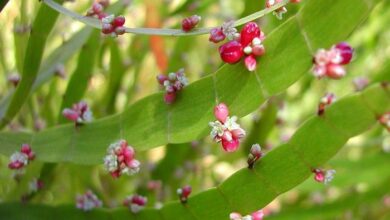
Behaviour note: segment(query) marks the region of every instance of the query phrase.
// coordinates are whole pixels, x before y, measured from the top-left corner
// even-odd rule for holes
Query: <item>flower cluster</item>
[[[224,24],[220,27],[218,27],[211,29],[210,34],[209,41],[216,43],[223,41],[226,37],[229,41],[230,40],[238,39],[240,35],[241,34],[237,33],[237,29],[234,26],[234,21],[230,21],[223,23]]]
[[[181,90],[186,86],[188,85],[188,81],[184,73],[184,69],[179,69],[176,73],[172,72],[167,75],[161,74],[157,75],[157,80],[160,85],[165,87],[166,95],[165,93],[164,99],[167,104],[171,104],[175,101],[176,97],[176,92],[180,91]]]
[[[188,32],[192,30],[192,29],[196,27],[197,24],[201,21],[201,17],[197,15],[193,15],[189,17],[182,20],[182,29],[184,32]]]
[[[31,161],[35,159],[35,154],[32,150],[29,144],[23,144],[19,152],[17,152],[13,153],[10,157],[10,161],[8,165],[9,168],[12,169],[17,170],[21,170]]]
[[[139,195],[132,195],[127,197],[126,197],[123,202],[123,205],[129,208],[133,213],[137,213],[145,207],[147,202],[147,198]]]
[[[353,50],[349,44],[345,42],[342,42],[336,45],[335,45],[328,50],[322,49],[318,50],[314,57],[313,61],[314,65],[313,70],[313,74],[318,78],[322,78],[326,76],[332,79],[339,79],[346,75],[346,71],[344,65],[349,64],[352,58],[353,54]]]
[[[180,200],[182,203],[186,203],[190,194],[191,194],[192,190],[191,186],[187,185],[188,186],[185,186],[181,188],[177,189],[177,195],[178,195]]]
[[[265,53],[265,49],[262,43],[265,38],[264,33],[260,29],[257,24],[253,22],[249,22],[242,29],[240,34],[237,38],[230,41],[224,44],[219,47],[219,52],[222,60],[227,63],[232,64],[239,62],[245,56],[244,60],[246,68],[250,71],[255,71],[257,64],[256,57],[261,56]]]
[[[236,212],[230,213],[229,218],[230,216],[230,220],[262,220],[264,216],[264,214],[262,210],[257,210],[259,211],[254,212],[250,215],[243,216],[239,213]]]
[[[89,211],[95,208],[101,207],[102,205],[102,201],[98,199],[98,197],[90,190],[88,190],[85,194],[81,195],[77,195],[76,200],[76,207],[84,211]]]
[[[135,159],[135,153],[134,149],[130,146],[128,144],[125,140],[121,140],[114,143],[109,146],[107,150],[107,154],[104,158],[104,162],[106,170],[115,178],[119,177],[123,174],[132,175],[139,172],[140,166],[140,162]]]
[[[102,33],[107,35],[111,35],[112,37],[116,37],[119,35],[123,35],[125,32],[125,26],[124,28],[125,21],[125,17],[123,16],[119,16],[115,17],[114,15],[110,15],[105,17],[102,19]]]
[[[83,123],[92,121],[92,113],[87,103],[82,101],[81,102],[73,104],[73,106],[71,109],[69,108],[64,109],[62,113],[64,117],[65,117],[70,120],[75,122],[76,125],[83,124]]]
[[[312,171],[314,174],[314,180],[318,182],[326,184],[332,181],[336,172],[336,171],[332,169],[330,170],[317,169],[313,169]]]
[[[44,185],[43,181],[42,181],[38,179],[34,178],[30,183],[29,181],[29,189],[31,193],[34,193],[38,191],[44,187]]]
[[[334,102],[336,101],[336,96],[332,93],[326,93],[328,94],[324,94],[326,95],[322,97],[318,106],[318,110],[317,114],[319,115],[323,115],[325,111],[325,107],[330,105]]]
[[[247,163],[248,163],[248,168],[252,169],[256,161],[260,159],[263,155],[263,152],[261,152],[261,148],[259,144],[253,144],[250,150],[250,154],[249,152]]]
[[[283,14],[287,12],[287,11],[286,7],[282,6],[284,7],[277,8],[277,9],[273,11],[273,13],[280,21],[283,17]],[[266,8],[270,8],[275,5],[282,2],[284,0],[266,0]]]
[[[379,118],[379,122],[390,132],[390,112],[388,112],[384,114]]]
[[[97,2],[95,2],[93,3],[91,8],[88,10],[87,15],[88,16],[92,17],[96,17],[100,20],[107,16],[107,15],[108,14],[104,13],[104,9],[108,7],[109,3],[109,0],[101,0]]]
[[[221,103],[214,108],[214,114],[217,120],[217,121],[208,123],[212,128],[212,129],[210,134],[214,141],[221,142],[224,150],[228,152],[233,152],[237,150],[239,146],[239,140],[245,136],[245,131],[241,128],[239,124],[236,123],[237,117],[235,116],[229,117],[229,112],[228,107],[223,103]]]

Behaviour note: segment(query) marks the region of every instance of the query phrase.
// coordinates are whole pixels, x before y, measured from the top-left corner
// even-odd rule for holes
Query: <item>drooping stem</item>
[[[180,29],[153,28],[126,28],[126,33],[146,35],[174,36],[187,36],[208,34],[213,27],[209,27],[207,28],[196,28],[190,32],[185,32]],[[83,16],[67,9],[52,0],[42,0],[42,2],[48,5],[48,6],[62,14],[66,15],[87,25],[91,26],[95,28],[101,29],[101,25],[99,20],[95,18]],[[285,6],[290,0],[283,0],[283,1],[269,8],[266,8],[260,11],[254,13],[235,21],[234,26],[239,26],[248,22],[262,17],[267,14],[272,12],[276,9]]]

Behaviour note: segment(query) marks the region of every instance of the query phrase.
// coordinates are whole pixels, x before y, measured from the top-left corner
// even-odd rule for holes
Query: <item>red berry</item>
[[[113,32],[114,30],[114,26],[110,24],[103,24],[102,29],[102,33],[107,34],[109,34]]]
[[[242,46],[244,47],[250,44],[255,37],[259,37],[260,38],[261,31],[257,24],[253,22],[250,22],[246,24],[241,31],[240,39],[241,41]]]
[[[164,85],[164,81],[168,80],[168,77],[167,76],[163,74],[159,74],[157,77],[157,79],[160,85]]]
[[[242,44],[237,41],[232,41],[228,42],[219,47],[219,51],[221,58],[224,62],[232,64],[236,63],[241,59],[244,54]]]
[[[245,64],[246,68],[250,71],[254,71],[256,69],[257,63],[257,62],[254,56],[252,55],[250,55],[246,57],[244,61],[245,61]]]
[[[224,40],[226,37],[224,33],[223,32],[221,27],[216,27],[218,28],[213,28],[210,32],[209,42],[210,41],[216,43],[217,43]]]
[[[182,189],[182,196],[186,198],[189,198],[187,197],[191,194],[192,190],[191,186],[187,185],[188,186],[184,186]]]
[[[222,143],[223,149],[227,152],[233,152],[237,150],[239,146],[239,140],[237,139],[233,139],[230,141],[228,141],[224,139],[222,139]]]
[[[226,120],[229,114],[229,112],[228,107],[223,103],[221,103],[215,107],[214,110],[214,114],[217,120],[221,122],[221,123],[225,123]]]
[[[100,14],[103,10],[103,6],[99,3],[93,3],[92,8],[93,12],[96,14]]]
[[[338,44],[337,43],[336,48],[340,51],[342,59],[342,60],[340,64],[344,64],[343,65],[347,64],[351,61],[353,54],[353,50],[349,44],[345,42],[342,42]]]
[[[182,24],[182,30],[186,32],[188,32],[192,30],[199,22],[201,19],[201,17],[197,15],[193,15],[193,16],[183,19]]]
[[[171,104],[175,101],[176,97],[176,93],[172,92],[173,93],[166,93],[164,97],[164,99],[167,104]]]
[[[345,76],[346,72],[343,66],[342,66],[338,64],[330,64],[327,66],[327,70],[326,75],[330,78],[335,79],[339,79]]]
[[[113,23],[112,23],[115,27],[119,27],[124,25],[125,21],[125,17],[123,16],[117,16],[113,21]]]

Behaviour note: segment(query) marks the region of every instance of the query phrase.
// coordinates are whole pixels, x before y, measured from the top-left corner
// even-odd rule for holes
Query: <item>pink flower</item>
[[[126,140],[121,140],[114,143],[109,146],[107,150],[107,154],[104,158],[104,164],[106,169],[114,178],[118,178],[123,174],[132,175],[139,172],[140,166],[140,162],[135,159],[135,152],[133,148],[127,144]]]
[[[265,49],[261,42],[265,39],[265,36],[256,23],[250,22],[245,25],[241,31],[240,36],[236,40],[232,40],[220,46],[219,49],[220,55],[222,60],[227,63],[232,64],[236,63],[240,61],[242,57],[245,57],[245,65],[249,71],[255,71],[257,64],[256,57],[261,56],[265,53]]]
[[[147,198],[139,195],[133,195],[126,197],[124,201],[123,200],[123,205],[129,208],[133,213],[137,213],[145,207],[147,202]]]
[[[88,104],[85,102],[81,101],[81,102],[74,104],[72,108],[71,109],[69,108],[64,109],[62,113],[64,117],[65,117],[70,120],[75,122],[77,124],[75,125],[81,124],[92,121],[92,113],[89,108]]]
[[[177,195],[178,195],[180,200],[182,203],[186,203],[188,199],[188,198],[192,191],[192,187],[188,185],[185,186],[181,188],[177,189]]]
[[[182,30],[186,32],[188,32],[192,30],[192,29],[196,27],[196,25],[200,22],[201,18],[201,17],[197,15],[193,15],[193,16],[186,18],[182,20]]]
[[[336,101],[336,96],[332,93],[326,93],[328,94],[324,94],[326,95],[322,97],[318,106],[318,115],[323,115],[325,111],[325,107],[330,105],[334,102]]]
[[[223,149],[227,152],[233,152],[237,150],[239,146],[239,140],[245,136],[245,131],[236,123],[237,117],[233,116],[232,118],[228,116],[229,112],[228,107],[223,103],[221,103],[214,108],[214,114],[217,120],[217,121],[208,123],[212,128],[212,129],[210,134],[214,141],[221,142]]]
[[[16,170],[20,170],[26,166],[31,161],[35,159],[35,154],[32,150],[29,144],[23,144],[21,148],[20,152],[17,152],[13,153],[10,157],[10,161],[8,165],[9,168],[12,169]]]
[[[166,94],[164,96],[164,101],[168,104],[173,104],[176,98],[176,93],[181,90],[186,86],[188,85],[188,81],[184,73],[184,69],[179,69],[176,73],[172,72],[167,75],[160,74],[157,76],[157,80],[160,85],[164,87],[165,87]]]
[[[312,171],[315,175],[314,174],[314,179],[318,182],[322,183],[327,184],[332,181],[336,172],[336,171],[332,169],[332,170],[314,169]]]
[[[353,55],[353,50],[347,43],[343,42],[333,46],[330,50],[320,49],[318,50],[313,59],[314,66],[313,69],[313,74],[318,78],[328,77],[332,79],[340,79],[346,75],[346,71],[344,65],[348,64],[351,60]]]
[[[88,190],[85,194],[82,195],[78,195],[76,198],[76,207],[84,211],[89,211],[95,208],[98,208],[102,206],[102,201],[98,199],[98,198],[92,191]]]

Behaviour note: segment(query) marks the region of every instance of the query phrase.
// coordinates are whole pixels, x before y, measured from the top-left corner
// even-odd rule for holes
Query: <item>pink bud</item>
[[[246,24],[241,31],[240,40],[243,47],[245,47],[249,45],[255,37],[260,37],[260,29],[257,24],[253,22],[250,22]]]
[[[100,0],[98,3],[100,4],[105,8],[109,6],[110,1],[108,0]]]
[[[245,135],[245,131],[243,129],[239,128],[240,129],[235,129],[231,131],[233,139],[240,139],[244,137]]]
[[[23,144],[20,151],[21,152],[27,155],[29,155],[31,153],[31,149],[29,145],[27,144]]]
[[[239,140],[237,139],[233,139],[230,141],[228,141],[224,139],[222,139],[222,143],[223,149],[227,152],[233,152],[237,150],[239,146]]]
[[[225,103],[221,103],[217,105],[214,109],[214,114],[217,120],[221,122],[221,123],[225,123],[226,120],[229,114],[229,112],[228,108]]]
[[[77,120],[79,116],[79,114],[75,111],[71,109],[65,108],[67,109],[64,109],[62,113],[63,115],[63,116],[72,121],[77,121]]]
[[[186,32],[188,32],[192,30],[199,22],[201,19],[201,17],[197,15],[193,15],[193,16],[183,19],[182,24],[182,30]]]
[[[164,97],[164,99],[167,104],[171,104],[175,101],[176,97],[176,93],[172,92],[173,93],[166,93]]]
[[[342,42],[338,44],[337,43],[336,47],[340,52],[342,59],[341,63],[339,63],[344,65],[350,63],[351,60],[353,55],[353,50],[351,46],[347,43],[346,42]]]
[[[250,71],[254,71],[256,69],[257,63],[257,62],[254,56],[252,55],[250,55],[246,57],[244,61],[245,61],[245,64],[246,68]]]
[[[224,33],[223,32],[221,27],[217,27],[212,29],[211,28],[210,34],[209,41],[216,43],[217,43],[224,40],[226,37]]]
[[[264,216],[264,214],[262,210],[259,210],[253,213],[252,214],[252,220],[262,220]]]
[[[123,35],[126,31],[125,27],[121,26],[115,28],[115,33],[118,35]]]
[[[321,170],[317,169],[315,170],[314,171],[315,174],[314,179],[318,182],[324,182],[325,178],[325,173]]]
[[[189,198],[187,197],[191,194],[192,190],[191,186],[187,185],[183,187],[182,190],[182,196]]]
[[[103,12],[98,14],[98,19],[101,20],[109,15]]]
[[[116,27],[120,27],[124,25],[125,21],[125,17],[123,16],[118,16],[113,20],[112,24]]]
[[[330,78],[335,79],[339,79],[345,76],[346,74],[346,72],[343,66],[336,64],[330,64],[327,66],[327,70],[326,75]]]
[[[231,132],[227,130],[225,130],[221,138],[223,138],[221,139],[229,142],[232,141],[233,137]]]
[[[95,14],[98,14],[102,12],[103,10],[103,6],[99,3],[93,3],[92,8],[92,9]]]
[[[261,56],[265,54],[265,47],[262,45],[256,45],[252,47],[252,54],[256,56]]]
[[[158,82],[160,85],[164,85],[164,81],[169,79],[168,78],[167,76],[163,74],[159,74],[157,77]]]
[[[113,25],[104,23],[102,26],[102,33],[107,34],[109,34],[113,32],[114,31],[114,27]]]
[[[219,47],[219,52],[222,60],[227,63],[232,64],[237,63],[242,57],[244,55],[242,45],[237,41],[230,41],[224,44]]]

